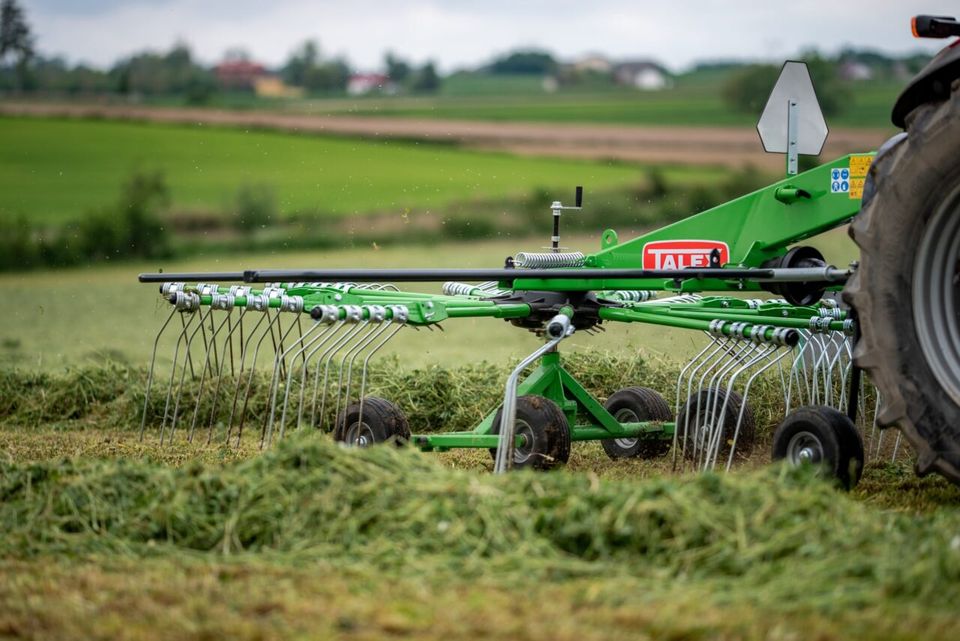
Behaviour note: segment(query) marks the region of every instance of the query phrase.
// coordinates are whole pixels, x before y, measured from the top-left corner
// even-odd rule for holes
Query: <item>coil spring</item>
[[[445,282],[442,287],[442,294],[449,296],[470,296],[477,288],[476,286],[464,283],[456,282]]]
[[[617,290],[613,292],[613,294],[620,297],[620,300],[627,302],[645,302],[652,299],[655,299],[657,295],[655,291],[641,290]]]
[[[548,253],[518,252],[514,258],[514,264],[519,268],[545,268],[568,267],[578,267],[583,266],[585,260],[585,256],[582,252]]]

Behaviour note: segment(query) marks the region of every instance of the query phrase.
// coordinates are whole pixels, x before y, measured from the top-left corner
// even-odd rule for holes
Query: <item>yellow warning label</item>
[[[850,178],[849,185],[849,197],[852,199],[858,199],[862,198],[865,178]],[[853,171],[853,165],[851,162],[851,174]]]
[[[873,158],[871,155],[851,155],[849,168],[851,178],[861,178],[866,176]],[[851,184],[851,197],[853,197],[853,184]],[[862,188],[862,181],[860,181],[861,186]]]

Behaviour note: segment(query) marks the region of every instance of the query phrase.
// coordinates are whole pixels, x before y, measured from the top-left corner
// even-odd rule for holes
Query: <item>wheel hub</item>
[[[806,464],[817,464],[823,461],[825,457],[822,443],[815,435],[807,431],[801,431],[794,435],[790,440],[787,446],[786,458],[791,464],[796,466]]]
[[[620,423],[634,423],[641,421],[634,411],[628,408],[623,408],[616,413],[615,416],[616,420]],[[621,438],[615,439],[615,443],[620,447],[624,449],[629,449],[635,446],[639,439],[635,437],[631,438]]]
[[[912,287],[912,306],[918,339],[926,361],[940,385],[956,404],[960,406],[960,277],[960,185],[939,206],[928,221],[917,250]]]

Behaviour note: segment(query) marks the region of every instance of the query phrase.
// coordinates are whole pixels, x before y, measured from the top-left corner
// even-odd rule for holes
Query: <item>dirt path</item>
[[[771,169],[782,168],[784,161],[781,155],[763,153],[755,129],[748,127],[666,127],[615,125],[512,123],[409,118],[314,115],[254,110],[247,111],[88,104],[11,103],[0,103],[0,114],[78,118],[97,118],[260,128],[285,131],[381,138],[418,139],[457,143],[469,148],[502,151],[524,155],[569,157],[639,162],[739,166],[749,163]],[[847,153],[875,149],[891,132],[884,129],[842,129],[831,131],[823,155],[830,158]]]

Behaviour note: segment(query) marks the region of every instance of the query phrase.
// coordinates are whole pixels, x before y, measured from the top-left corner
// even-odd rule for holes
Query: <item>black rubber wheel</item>
[[[950,99],[917,107],[906,117],[907,136],[882,147],[869,171],[862,210],[851,225],[850,234],[862,252],[859,267],[844,291],[844,299],[856,309],[862,333],[854,354],[856,364],[867,371],[882,395],[878,421],[881,426],[898,426],[917,453],[916,470],[921,475],[936,471],[960,485],[960,161],[960,80],[954,80]]]
[[[556,403],[542,396],[536,395],[518,396],[515,423],[516,435],[525,437],[524,443],[516,447],[514,451],[513,467],[517,469],[528,468],[540,470],[548,470],[566,463],[569,458],[571,447],[571,439],[569,422]],[[499,434],[502,415],[502,407],[496,414],[493,422],[492,433]],[[495,457],[497,449],[492,449],[491,454]]]
[[[393,403],[380,397],[368,397],[363,401],[361,417],[361,404],[357,402],[350,405],[338,415],[334,437],[337,441],[361,447],[365,447],[379,443],[391,441],[401,444],[409,440],[411,435],[408,423],[404,413]]]
[[[825,406],[804,406],[790,413],[776,429],[773,440],[772,457],[774,461],[783,460],[791,465],[798,466],[806,464],[820,466],[824,474],[837,480],[844,489],[851,489],[859,480],[864,462],[864,455],[862,442],[857,431],[846,415],[833,408]]]
[[[620,423],[652,421],[663,422],[672,420],[672,411],[662,396],[652,389],[641,387],[627,387],[616,392],[610,396],[604,406]],[[638,437],[601,440],[601,445],[608,456],[613,459],[634,457],[651,458],[662,456],[669,450],[672,440],[652,436],[646,438]]]
[[[711,412],[720,412],[728,393],[726,388],[714,388],[703,390],[691,396],[681,409],[677,417],[676,428],[679,446],[683,448],[684,454],[689,457],[693,455],[694,445],[699,437],[698,426],[703,425]],[[726,407],[721,438],[721,444],[717,462],[728,456],[736,436],[736,456],[744,458],[752,451],[756,438],[756,423],[753,411],[748,402],[743,411],[743,419],[738,433],[736,427],[741,408],[744,404],[743,398],[737,391],[731,391]]]

